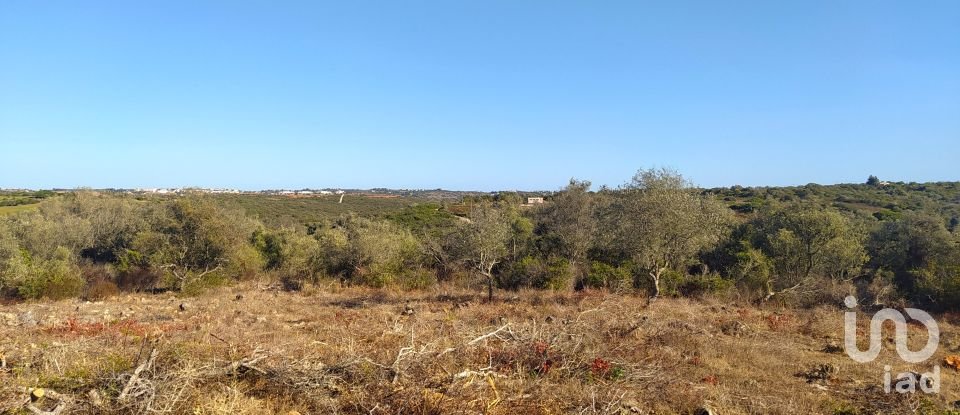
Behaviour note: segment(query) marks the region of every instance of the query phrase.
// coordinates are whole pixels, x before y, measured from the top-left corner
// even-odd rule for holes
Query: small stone
[[[181,312],[185,312],[187,310],[187,306],[186,303],[180,303],[179,305],[179,309]]]
[[[834,342],[829,342],[831,343],[826,344],[822,350],[825,353],[835,354],[844,352],[843,351],[843,347],[838,344]]]
[[[29,326],[36,326],[39,322],[38,318],[34,315],[33,311],[29,311],[22,313],[18,316],[18,320],[19,324]]]
[[[631,399],[623,402],[622,405],[625,409],[629,410],[630,413],[642,413],[641,404],[635,400]]]
[[[934,380],[918,372],[910,371],[911,372],[906,372],[908,375],[900,378],[894,379],[892,383],[894,384],[898,384],[902,382],[915,380],[919,382],[923,382],[926,388],[932,388],[934,385]]]
[[[724,334],[736,337],[740,337],[745,335],[750,332],[750,328],[744,322],[733,320],[723,323],[720,328]]]
[[[703,406],[699,408],[693,413],[696,415],[716,415],[716,412],[711,408],[707,406]]]
[[[102,398],[100,394],[96,389],[92,389],[87,394],[90,402],[96,407],[103,407],[104,403]]]
[[[840,369],[839,366],[832,364],[821,364],[797,375],[801,377],[806,378],[808,382],[811,382],[827,380],[833,378],[838,374]]]

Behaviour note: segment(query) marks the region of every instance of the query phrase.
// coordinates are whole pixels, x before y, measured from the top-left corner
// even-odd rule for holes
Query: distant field
[[[0,191],[0,215],[4,215],[14,213],[35,209],[38,205],[38,203],[56,194],[52,191],[42,190],[40,191]]]
[[[411,205],[428,202],[427,199],[407,197],[390,197],[392,198],[348,194],[343,198],[343,203],[339,203],[340,195],[329,195],[313,197],[298,197],[255,195],[218,195],[214,197],[226,205],[244,209],[248,213],[258,217],[267,225],[290,225],[315,223],[333,219],[350,212],[369,217],[382,217],[394,214]]]
[[[0,206],[0,215],[4,215],[11,214],[24,211],[32,210],[37,208],[38,204],[32,204],[28,205],[4,206]]]

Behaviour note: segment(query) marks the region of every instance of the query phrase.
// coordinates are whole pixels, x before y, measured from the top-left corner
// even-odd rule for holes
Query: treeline
[[[857,216],[872,217],[879,220],[898,219],[907,211],[922,211],[946,218],[949,223],[948,227],[953,231],[960,223],[960,182],[909,183],[880,181],[876,176],[871,176],[865,184],[845,184],[827,185],[809,184],[802,186],[778,187],[750,187],[734,186],[726,188],[705,189],[704,192],[720,198],[734,210],[743,213],[749,213],[773,204],[800,202],[824,205]]]
[[[942,210],[899,210],[897,215],[865,215],[804,198],[764,201],[748,210],[735,208],[714,190],[699,190],[677,173],[667,170],[642,170],[621,188],[591,191],[589,182],[573,180],[541,206],[522,207],[518,196],[509,194],[471,199],[459,217],[441,205],[418,204],[382,219],[349,214],[307,226],[268,227],[243,211],[202,196],[144,200],[79,192],[48,200],[35,211],[0,218],[0,293],[14,299],[85,297],[98,298],[124,291],[174,290],[192,294],[211,286],[252,278],[271,278],[292,291],[326,281],[416,289],[438,284],[484,284],[491,298],[497,289],[533,288],[559,290],[600,289],[639,293],[653,297],[714,295],[735,297],[745,301],[773,301],[802,305],[839,301],[851,292],[872,303],[909,302],[946,310],[960,303],[960,239]]]

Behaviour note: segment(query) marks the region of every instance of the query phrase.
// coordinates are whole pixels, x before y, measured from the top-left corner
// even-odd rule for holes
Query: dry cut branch
[[[136,368],[118,397],[118,401],[122,403],[128,400],[129,398],[142,395],[144,393],[139,390],[143,382],[141,382],[141,376],[142,372],[151,368],[158,354],[157,348],[152,348],[148,358]]]

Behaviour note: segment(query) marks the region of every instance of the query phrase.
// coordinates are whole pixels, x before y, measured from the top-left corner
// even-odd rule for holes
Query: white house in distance
[[[181,193],[182,189],[164,188],[150,188],[148,189],[138,189],[135,191],[142,193],[162,194],[166,194]]]
[[[543,204],[544,202],[544,198],[542,197],[528,197],[527,200],[527,204],[530,205],[539,204]]]

